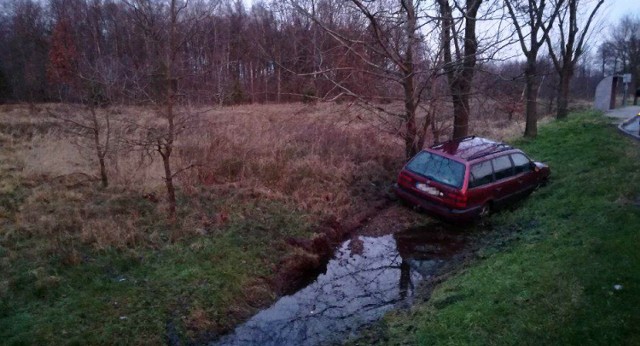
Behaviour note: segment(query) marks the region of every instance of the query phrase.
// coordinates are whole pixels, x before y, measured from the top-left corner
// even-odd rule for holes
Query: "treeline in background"
[[[385,78],[379,78],[369,61],[379,65],[393,65],[386,53],[371,49],[376,33],[364,13],[345,2],[332,0],[255,2],[250,6],[241,1],[221,0],[180,2],[173,16],[166,1],[118,0],[9,0],[0,4],[0,102],[20,102],[79,101],[88,90],[112,102],[147,103],[164,90],[166,52],[171,51],[174,72],[173,82],[180,95],[194,103],[227,105],[247,103],[272,103],[346,98],[350,95],[359,95],[382,103],[402,98],[402,90]],[[480,55],[473,90],[485,97],[518,101],[522,98],[524,62],[503,43],[488,37],[498,33],[494,27],[478,28]],[[604,44],[591,47],[578,64],[572,84],[571,97],[591,99],[596,84],[602,76],[625,71],[639,58],[629,52],[629,40],[638,30],[638,19],[627,18]],[[416,63],[438,70],[439,34],[432,3],[418,2],[423,8],[423,18]],[[557,79],[550,59],[543,55],[538,57],[540,82],[539,97],[552,108]],[[396,22],[383,27],[387,40],[402,40],[402,23]],[[174,49],[167,50],[169,27],[175,31]],[[380,1],[377,8],[393,10],[399,6]],[[495,9],[484,11],[485,16],[495,16]],[[513,29],[507,29],[502,35],[513,34]],[[600,30],[595,36],[600,36],[608,30]],[[492,7],[504,6],[497,2]]]

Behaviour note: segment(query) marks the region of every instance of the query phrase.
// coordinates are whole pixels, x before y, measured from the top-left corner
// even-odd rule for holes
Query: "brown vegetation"
[[[197,235],[197,229],[224,224],[229,217],[230,206],[221,206],[214,217],[203,216],[207,205],[201,202],[202,195],[232,195],[240,205],[243,200],[274,200],[311,215],[317,220],[326,219],[344,220],[367,210],[381,201],[403,162],[403,144],[394,134],[379,131],[380,123],[355,106],[322,103],[313,105],[300,104],[228,107],[194,112],[193,126],[187,129],[176,145],[176,167],[189,167],[177,175],[180,197],[187,208],[181,224],[191,226],[191,230],[184,230],[170,236],[177,239],[188,234]],[[107,158],[107,169],[113,183],[109,189],[95,190],[99,180],[94,155],[83,153],[82,137],[73,137],[56,126],[56,120],[47,116],[46,108],[62,109],[57,105],[42,105],[34,109],[22,106],[4,106],[0,121],[3,129],[3,142],[13,150],[12,154],[19,167],[16,178],[31,190],[20,209],[17,220],[25,230],[43,235],[64,234],[73,235],[73,241],[91,244],[97,248],[151,246],[164,236],[146,228],[145,213],[151,213],[164,204],[162,163],[155,157],[127,148],[127,142],[121,138]],[[522,121],[508,121],[507,116],[499,116],[502,120],[485,117],[473,119],[472,123],[477,133],[500,139],[516,136],[521,129]],[[124,129],[133,118],[140,124],[157,121],[152,111],[143,108],[127,107],[114,112],[114,131],[125,137]],[[72,106],[65,106],[66,112],[82,111]]]

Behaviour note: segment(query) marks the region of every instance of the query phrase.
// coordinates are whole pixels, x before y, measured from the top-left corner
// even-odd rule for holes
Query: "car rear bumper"
[[[477,218],[481,210],[480,206],[466,209],[459,209],[449,208],[427,200],[395,184],[394,189],[395,194],[401,199],[428,212],[452,221],[469,221]]]

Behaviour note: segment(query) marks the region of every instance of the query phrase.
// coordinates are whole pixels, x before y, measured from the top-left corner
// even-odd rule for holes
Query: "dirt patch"
[[[365,236],[379,236],[399,232],[407,229],[408,228],[433,222],[431,218],[425,214],[417,212],[408,207],[406,207],[397,202],[391,202],[388,207],[380,211],[367,220],[367,223],[357,230],[357,234]]]
[[[414,227],[394,234],[396,241],[399,254],[404,258],[425,259],[450,259],[464,252],[469,236],[464,230],[456,226],[435,222],[427,226]]]
[[[333,218],[328,218],[320,222],[315,231],[315,236],[310,239],[299,239],[293,238],[286,240],[289,244],[295,247],[296,251],[282,260],[278,268],[275,280],[275,290],[280,295],[288,295],[307,285],[326,269],[326,265],[333,254],[338,245],[356,233],[382,212],[391,208],[392,201],[385,199],[372,204],[369,208],[339,221]]]
[[[434,244],[450,238],[452,230],[459,241],[463,236],[459,227],[442,223],[433,219],[424,213],[416,211],[401,204],[390,196],[369,205],[367,209],[349,217],[339,221],[334,218],[325,219],[315,228],[315,236],[310,239],[288,239],[287,243],[297,248],[292,254],[281,261],[274,280],[276,292],[280,295],[286,295],[294,293],[312,282],[318,275],[326,270],[326,264],[332,257],[336,248],[344,241],[351,238],[350,248],[353,254],[358,254],[362,252],[362,245],[358,240],[358,236],[377,237],[390,234],[400,234],[399,241],[406,248],[410,245],[412,237],[428,238]],[[461,250],[457,248],[447,249],[451,253]],[[430,230],[420,234],[421,228]],[[440,251],[446,252],[447,248]]]

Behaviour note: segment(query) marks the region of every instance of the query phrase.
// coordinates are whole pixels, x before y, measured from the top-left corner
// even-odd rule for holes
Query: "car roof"
[[[470,161],[493,154],[500,152],[514,149],[514,148],[502,142],[498,142],[485,138],[474,136],[469,136],[441,143],[434,145],[429,148],[429,151],[445,155],[446,156],[457,158],[464,161]]]

